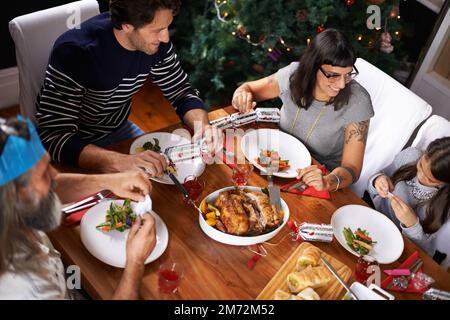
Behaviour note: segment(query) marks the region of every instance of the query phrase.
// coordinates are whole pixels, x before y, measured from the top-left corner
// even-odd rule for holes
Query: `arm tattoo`
[[[270,84],[274,82],[274,75],[270,75],[272,76],[267,77],[267,83]]]
[[[365,121],[359,122],[355,124],[351,124],[350,132],[349,132],[348,136],[345,141],[346,145],[353,138],[359,139],[358,140],[358,141],[363,143],[364,144],[366,143],[368,131],[369,124],[369,120]]]
[[[349,172],[352,178],[352,182],[351,182],[352,184],[356,182],[357,181],[359,177],[358,176],[355,172],[353,168],[346,166],[340,166],[344,169]]]

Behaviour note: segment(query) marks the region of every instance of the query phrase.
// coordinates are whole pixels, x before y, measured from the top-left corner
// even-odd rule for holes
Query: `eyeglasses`
[[[319,67],[319,68],[323,75],[327,78],[330,83],[334,83],[338,81],[342,75],[343,76],[344,76],[345,83],[348,83],[354,79],[359,73],[359,72],[356,67],[357,66],[353,66],[354,71],[351,72],[346,74],[329,74],[322,69],[322,67]]]

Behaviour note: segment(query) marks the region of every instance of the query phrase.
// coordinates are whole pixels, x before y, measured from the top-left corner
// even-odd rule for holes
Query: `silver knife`
[[[328,262],[328,260],[321,256],[321,260],[323,261],[326,266],[334,276],[347,291],[348,292],[352,295],[355,300],[359,300],[359,299],[356,295],[348,286],[344,281],[339,275],[332,265]]]
[[[273,181],[273,168],[270,162],[267,168],[268,191],[269,195],[270,203],[275,206],[276,210],[279,212],[281,208],[281,200],[280,189],[278,186],[274,186]]]
[[[285,189],[287,191],[297,188],[298,189],[302,192],[304,192],[307,188],[308,186],[301,180],[297,182],[290,186]]]

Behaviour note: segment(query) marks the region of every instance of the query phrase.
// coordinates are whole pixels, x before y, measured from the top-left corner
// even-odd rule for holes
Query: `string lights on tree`
[[[271,74],[299,57],[315,36],[327,28],[335,28],[340,30],[350,38],[358,56],[372,63],[389,74],[400,61],[398,57],[402,51],[402,47],[396,43],[400,37],[408,36],[402,26],[401,14],[398,9],[399,0],[276,0],[260,0],[256,1],[240,0],[206,0],[202,1],[192,1],[176,19],[177,35],[184,34],[183,42],[179,46],[180,56],[193,84],[202,92],[207,103],[221,103],[232,94],[233,84]],[[368,25],[370,15],[366,12],[371,3],[380,6],[381,25],[371,29]],[[182,17],[186,17],[184,25],[180,26],[179,22]],[[380,36],[387,31],[391,38],[386,35]],[[388,19],[389,31],[385,24]],[[186,11],[193,13],[186,16]],[[391,50],[395,44],[395,52]]]

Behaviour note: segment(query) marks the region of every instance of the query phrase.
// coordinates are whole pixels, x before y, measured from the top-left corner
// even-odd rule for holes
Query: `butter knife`
[[[328,262],[329,261],[322,256],[321,255],[321,259],[325,265],[339,282],[347,291],[348,292],[352,295],[355,300],[359,300],[359,299],[356,295],[344,281],[339,275],[332,265]]]

